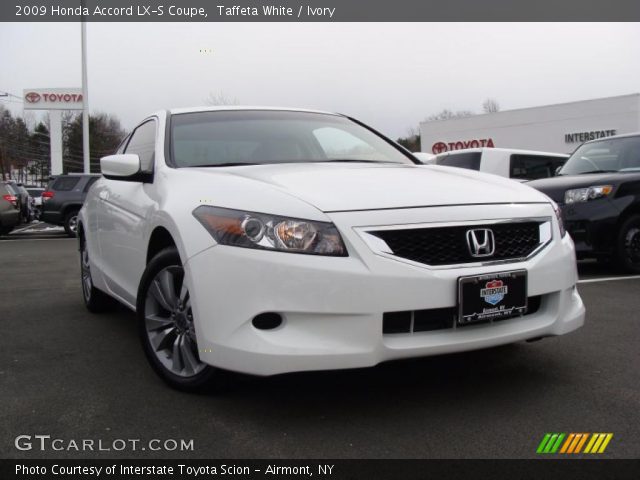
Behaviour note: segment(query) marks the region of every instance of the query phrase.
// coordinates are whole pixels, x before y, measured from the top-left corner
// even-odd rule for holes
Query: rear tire
[[[640,273],[640,215],[633,215],[625,220],[620,229],[618,235],[616,249],[616,263],[619,268],[626,272],[633,273]]]
[[[66,214],[64,221],[64,227],[65,231],[69,237],[74,238],[77,236],[78,219],[78,215],[79,211],[77,210],[73,210]]]
[[[137,309],[139,333],[145,354],[154,371],[171,387],[183,391],[195,392],[203,390],[208,387],[220,387],[224,380],[224,373],[216,368],[201,362],[199,357],[189,293],[184,280],[184,270],[177,249],[172,247],[160,251],[149,263],[142,277],[137,299]]]
[[[95,287],[93,284],[90,267],[89,254],[85,240],[81,237],[80,244],[81,281],[84,304],[91,313],[100,313],[113,310],[117,303],[114,299]]]

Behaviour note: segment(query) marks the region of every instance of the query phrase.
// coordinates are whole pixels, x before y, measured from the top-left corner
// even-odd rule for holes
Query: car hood
[[[526,184],[546,194],[556,202],[560,204],[564,203],[564,195],[567,190],[602,185],[615,185],[623,179],[629,179],[632,174],[628,173],[617,173],[610,174],[597,173],[593,174],[571,175],[564,175],[532,181]]]
[[[427,206],[494,203],[537,202],[549,201],[542,194],[528,187],[504,178],[463,169],[434,166],[421,166],[359,163],[340,164],[317,163],[313,164],[278,164],[224,168],[224,173],[269,185],[298,198],[325,212],[385,209]],[[221,172],[223,168],[199,169],[203,172]]]

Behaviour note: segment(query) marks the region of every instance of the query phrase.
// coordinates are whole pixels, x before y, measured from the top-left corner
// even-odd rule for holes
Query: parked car
[[[28,192],[22,184],[14,180],[9,180],[4,182],[11,186],[11,187],[18,199],[19,208],[21,217],[21,221],[28,222],[33,221],[33,213],[31,207],[31,201],[30,196]]]
[[[42,193],[46,190],[41,187],[25,186],[31,198],[31,205],[34,216],[37,220],[40,218],[42,206]]]
[[[15,226],[19,224],[20,220],[20,213],[18,207],[18,201],[16,195],[10,190],[8,185],[0,182],[0,235],[5,235],[12,231]]]
[[[558,169],[565,163],[569,156],[568,154],[500,148],[475,148],[451,151],[436,155],[434,160],[428,162],[440,165],[476,170],[522,181],[526,181],[535,179],[553,177]]]
[[[640,273],[640,133],[605,138],[584,143],[571,156],[556,178],[535,181],[528,184],[545,193],[560,205],[567,228],[575,243],[579,258],[595,258],[611,261],[628,272]]]
[[[415,157],[399,145],[347,116],[313,111],[217,107],[163,111],[145,119],[119,147],[117,154],[100,159],[103,176],[89,191],[78,221],[83,301],[91,312],[102,311],[115,299],[137,312],[140,334],[149,364],[171,386],[190,391],[218,378],[219,368],[261,375],[298,371],[372,366],[386,360],[463,351],[567,333],[583,325],[584,307],[576,288],[577,277],[573,241],[566,235],[554,203],[538,191],[498,176],[437,166],[418,166]]]
[[[78,213],[82,206],[90,187],[99,179],[99,175],[68,174],[56,176],[51,179],[42,195],[42,205],[41,220],[48,223],[63,226],[68,236],[75,237],[77,229],[77,221]]]

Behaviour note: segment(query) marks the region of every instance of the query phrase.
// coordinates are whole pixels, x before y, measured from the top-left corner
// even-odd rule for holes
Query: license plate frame
[[[528,308],[527,285],[528,275],[527,270],[522,269],[510,271],[498,272],[488,274],[464,276],[458,277],[457,313],[456,326],[464,326],[491,321],[502,320],[519,316],[526,314]]]

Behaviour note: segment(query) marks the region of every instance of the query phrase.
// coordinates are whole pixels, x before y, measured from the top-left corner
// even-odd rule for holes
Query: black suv
[[[575,242],[578,258],[594,258],[610,260],[626,271],[640,273],[640,133],[605,138],[584,143],[575,151],[559,171],[557,177],[529,182],[528,184],[551,197],[561,208],[566,228]]]
[[[60,175],[51,178],[46,189],[42,194],[42,207],[41,220],[48,223],[64,226],[66,233],[71,237],[76,237],[77,221],[77,215],[83,204],[89,189],[100,177],[100,175],[91,175],[73,174],[71,175]]]

